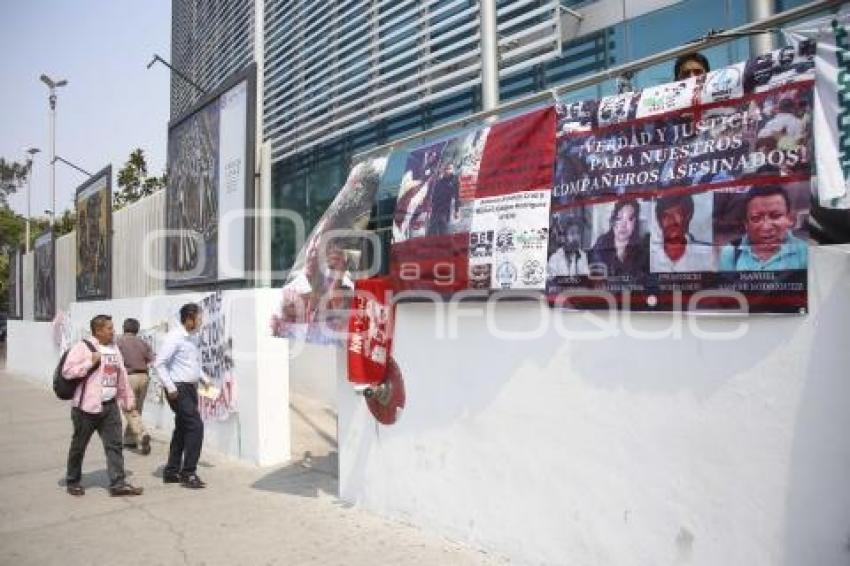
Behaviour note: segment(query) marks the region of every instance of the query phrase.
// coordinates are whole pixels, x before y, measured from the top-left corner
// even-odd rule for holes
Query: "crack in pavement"
[[[184,565],[189,565],[188,554],[184,547],[185,541],[185,533],[182,531],[178,531],[174,524],[166,518],[158,517],[143,504],[138,504],[134,501],[129,499],[122,500],[129,506],[134,509],[139,510],[155,522],[164,525],[167,529],[175,538],[175,542],[174,549],[182,556]]]

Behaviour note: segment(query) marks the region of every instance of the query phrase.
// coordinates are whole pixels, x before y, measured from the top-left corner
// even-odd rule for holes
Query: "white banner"
[[[813,116],[813,130],[815,141],[817,181],[813,186],[822,207],[850,209],[850,198],[847,193],[850,180],[850,14],[845,7],[838,14],[809,21],[783,30],[788,41],[802,50],[808,49],[815,50],[816,77]]]

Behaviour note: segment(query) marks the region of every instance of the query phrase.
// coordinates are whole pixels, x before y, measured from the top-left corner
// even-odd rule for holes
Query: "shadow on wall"
[[[847,441],[847,432],[850,428],[850,331],[847,326],[850,318],[850,254],[834,249],[835,261],[829,263],[829,269],[836,270],[836,275],[814,272],[810,273],[810,287],[824,298],[816,319],[811,322],[816,328],[812,344],[812,352],[796,417],[791,450],[785,514],[787,521],[784,532],[786,565],[812,564],[833,565],[850,563],[850,478],[847,473],[850,463],[850,446]],[[822,280],[837,281],[830,289],[824,289],[819,285]]]
[[[411,368],[417,368],[417,379],[405,379],[409,407],[425,399],[433,399],[435,390],[440,400],[418,410],[406,410],[400,422],[403,427],[419,431],[454,423],[457,419],[473,416],[487,408],[519,371],[549,375],[563,372],[561,386],[578,379],[595,388],[653,395],[670,395],[685,391],[699,400],[707,399],[730,378],[751,369],[772,352],[787,346],[787,340],[806,319],[798,316],[702,317],[689,322],[689,317],[647,313],[613,314],[610,325],[616,336],[590,338],[598,328],[598,314],[550,310],[547,331],[534,334],[533,329],[540,324],[540,306],[529,302],[502,304],[493,320],[501,330],[520,334],[523,329],[531,331],[528,338],[495,337],[484,321],[485,306],[470,303],[460,308],[462,321],[456,338],[434,337],[434,310],[444,306],[416,304],[402,305],[399,309],[398,326],[405,329],[394,343],[395,355],[405,377],[411,376]],[[705,333],[730,336],[742,325],[753,327],[770,325],[771,331],[736,339],[705,340],[693,337],[689,324],[696,324]],[[747,348],[741,348],[741,340],[747,340]],[[526,394],[533,397],[536,391],[529,389]]]

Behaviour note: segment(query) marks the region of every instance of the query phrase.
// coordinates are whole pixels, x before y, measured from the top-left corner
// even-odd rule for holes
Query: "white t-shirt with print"
[[[98,345],[98,349],[101,355],[102,395],[102,402],[110,401],[116,397],[117,393],[119,369],[120,360],[118,350],[114,345]]]

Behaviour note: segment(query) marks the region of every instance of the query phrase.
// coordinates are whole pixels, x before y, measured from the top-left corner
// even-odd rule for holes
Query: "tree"
[[[54,239],[69,233],[76,229],[76,211],[66,209],[62,215],[56,219],[54,230]]]
[[[13,161],[8,161],[0,156],[0,206],[4,207],[8,207],[8,197],[19,189],[26,181],[29,175],[31,169],[32,163],[21,164]]]
[[[0,310],[8,312],[8,298],[9,266],[7,254],[21,245],[24,241],[25,219],[11,210],[8,204],[8,197],[19,189],[27,180],[31,167],[31,163],[22,164],[0,158]]]
[[[166,177],[148,176],[148,169],[143,150],[138,148],[130,153],[128,160],[124,166],[118,173],[117,183],[119,190],[114,194],[113,208],[117,210],[150,195],[166,186]]]

